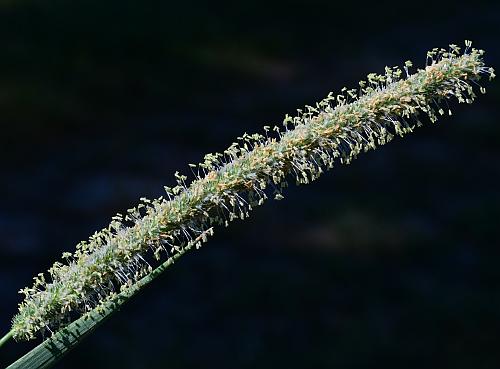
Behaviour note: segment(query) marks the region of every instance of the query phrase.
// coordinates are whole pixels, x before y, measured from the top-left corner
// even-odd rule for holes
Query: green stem
[[[61,329],[8,367],[8,369],[44,369],[49,368],[59,360],[97,327],[101,324],[144,287],[156,278],[179,258],[193,247],[202,236],[199,237],[164,262],[154,270],[131,286],[126,288],[113,298],[87,313],[66,327]]]
[[[0,347],[1,347],[8,341],[13,337],[13,332],[12,330],[10,331],[4,336],[0,339]]]

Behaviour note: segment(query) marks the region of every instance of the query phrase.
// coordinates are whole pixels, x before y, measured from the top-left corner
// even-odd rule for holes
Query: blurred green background
[[[263,125],[279,123],[285,114],[324,98],[329,92],[356,85],[365,75],[411,59],[418,68],[424,66],[426,50],[472,39],[475,46],[486,50],[486,64],[499,67],[500,4],[486,1],[463,4],[455,2],[214,2],[64,1],[4,0],[0,2],[0,193],[0,329],[6,332],[21,296],[16,293],[69,249],[108,223],[112,215],[135,205],[140,197],[160,197],[164,185],[173,185],[175,170],[189,171],[186,164],[200,161],[205,153],[224,150],[240,133],[259,131]],[[254,211],[250,219],[220,230],[201,250],[184,258],[56,366],[60,368],[487,368],[500,368],[500,255],[498,235],[500,209],[499,86],[495,81],[485,84],[489,93],[470,106],[451,105],[455,114],[376,151],[361,156],[348,167],[339,166],[311,185],[290,188],[282,202],[269,202]],[[8,364],[35,345],[31,342],[7,345],[0,351],[0,366]]]

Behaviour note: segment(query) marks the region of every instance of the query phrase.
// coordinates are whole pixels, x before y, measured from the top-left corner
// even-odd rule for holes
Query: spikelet
[[[63,253],[63,262],[56,262],[46,274],[40,273],[34,280],[34,286],[20,290],[25,296],[11,325],[14,338],[18,340],[31,340],[38,332],[53,331],[65,326],[77,315],[94,308],[123,288],[131,285],[151,270],[150,261],[170,258],[181,250],[198,247],[211,236],[215,225],[227,225],[236,218],[245,219],[254,206],[261,205],[270,195],[279,200],[283,198],[282,192],[292,177],[299,184],[308,184],[337,163],[348,164],[360,153],[387,143],[396,135],[403,136],[421,124],[421,117],[426,116],[434,123],[440,114],[451,114],[446,100],[453,99],[471,104],[475,97],[472,84],[477,85],[483,74],[493,78],[494,70],[485,66],[482,58],[484,51],[471,48],[471,41],[467,41],[463,55],[457,45],[450,45],[450,49],[434,49],[427,53],[426,68],[410,74],[411,62],[406,62],[403,69],[386,67],[384,75],[369,74],[366,81],[361,81],[358,88],[349,90],[344,88],[338,96],[331,95],[313,106],[306,106],[296,117],[286,116],[281,127],[264,126],[264,134],[244,134],[223,153],[207,154],[199,165],[188,165],[196,178],[188,185],[186,176],[176,172],[177,187],[165,189],[167,197],[154,200],[141,199],[140,205],[114,217],[109,226],[78,245],[74,253]]]

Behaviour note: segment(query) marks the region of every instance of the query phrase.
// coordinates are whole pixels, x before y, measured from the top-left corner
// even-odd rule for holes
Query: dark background
[[[382,72],[385,65],[400,65],[409,58],[422,68],[426,50],[472,39],[475,47],[485,48],[487,65],[500,66],[499,35],[500,5],[480,0],[465,4],[440,2],[309,2],[298,5],[288,2],[150,2],[106,0],[0,1],[0,330],[6,333],[21,296],[16,292],[73,246],[107,224],[113,215],[137,204],[140,196],[160,197],[164,185],[173,185],[175,170],[188,171],[187,163],[200,161],[205,153],[224,150],[240,133],[259,131],[264,124],[279,123],[284,114],[323,98],[330,91],[353,86],[369,72]],[[220,230],[202,249],[182,259],[63,360],[57,368],[500,368],[500,254],[498,235],[500,209],[499,84],[484,82],[489,92],[470,106],[452,104],[454,114],[358,159],[349,166],[339,166],[309,186],[291,187],[282,202],[271,201],[254,211],[251,218]],[[8,343],[0,352],[0,366],[8,364],[37,343]]]

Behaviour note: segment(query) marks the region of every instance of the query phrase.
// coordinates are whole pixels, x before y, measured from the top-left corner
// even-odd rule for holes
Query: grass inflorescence
[[[339,95],[330,94],[314,106],[307,106],[294,117],[286,116],[281,127],[264,127],[263,134],[244,134],[223,153],[207,154],[202,163],[189,165],[196,177],[189,183],[187,176],[175,173],[177,184],[174,188],[165,187],[166,196],[153,200],[141,199],[140,205],[114,217],[108,227],[96,233],[88,240],[78,244],[74,253],[63,253],[62,262],[56,262],[48,271],[35,277],[33,286],[20,290],[26,296],[12,322],[12,334],[16,340],[30,340],[40,331],[54,331],[67,324],[77,315],[92,309],[113,297],[119,290],[126,289],[152,270],[152,261],[171,258],[187,248],[198,247],[211,236],[215,225],[226,225],[236,218],[246,219],[253,207],[260,205],[270,196],[279,199],[283,198],[282,192],[292,177],[299,184],[307,184],[338,163],[347,164],[360,153],[387,143],[396,135],[403,136],[422,124],[421,118],[435,122],[440,115],[451,114],[446,100],[455,99],[461,102],[471,103],[476,96],[473,88],[476,84],[482,93],[486,92],[478,83],[483,74],[494,78],[494,71],[483,64],[483,51],[472,48],[467,40],[463,54],[458,46],[450,45],[449,49],[434,49],[428,53],[425,68],[410,74],[411,62],[406,62],[403,68],[386,66],[384,75],[371,74],[354,89],[343,89]]]

